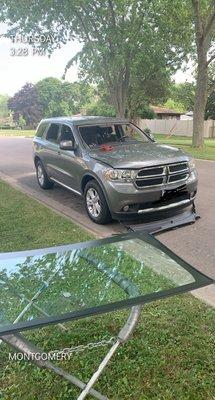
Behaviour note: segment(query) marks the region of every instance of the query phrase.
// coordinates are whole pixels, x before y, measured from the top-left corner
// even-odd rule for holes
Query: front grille
[[[170,173],[173,172],[179,172],[186,171],[188,168],[188,164],[186,163],[179,163],[181,164],[177,164],[169,165],[169,169]]]
[[[163,167],[152,167],[150,168],[146,168],[139,171],[138,176],[141,177],[147,176],[162,175],[163,173]]]
[[[184,180],[188,177],[187,174],[179,174],[175,175],[175,174],[171,176],[169,176],[169,182],[172,182],[170,183],[174,182]]]
[[[153,167],[146,167],[138,171],[135,179],[135,183],[138,188],[145,188],[165,185],[169,183],[182,182],[188,179],[189,175],[189,168],[187,162],[180,162],[182,163],[177,163],[159,166]]]
[[[136,181],[136,185],[139,187],[146,187],[150,186],[161,185],[163,182],[163,178],[152,178],[150,179],[144,179],[138,180]]]

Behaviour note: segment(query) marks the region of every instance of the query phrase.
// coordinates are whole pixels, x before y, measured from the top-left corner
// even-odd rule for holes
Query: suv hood
[[[181,150],[177,148],[171,146],[154,143],[131,143],[126,145],[124,144],[111,146],[113,148],[109,150],[105,150],[101,148],[96,149],[92,149],[88,152],[90,157],[108,165],[114,168],[120,168],[124,169],[133,168],[141,168],[147,166],[151,166],[170,163],[178,162],[188,160],[190,159],[189,155],[185,153]]]

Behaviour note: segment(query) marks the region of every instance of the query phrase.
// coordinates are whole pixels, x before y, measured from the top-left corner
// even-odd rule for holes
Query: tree
[[[114,108],[110,104],[102,102],[101,100],[97,100],[86,105],[84,109],[83,110],[86,115],[104,116],[108,116],[112,117],[116,116],[116,113]]]
[[[75,82],[76,83],[63,82],[57,78],[49,77],[43,79],[36,84],[36,88],[38,92],[39,100],[41,104],[43,112],[43,117],[65,116],[75,114],[80,112],[83,107],[93,99],[94,89],[89,85],[85,83],[81,83]]]
[[[215,120],[215,90],[208,98],[206,106],[205,115],[205,119],[208,120],[206,119],[211,119]]]
[[[43,117],[47,118],[51,117],[71,115],[73,114],[75,109],[74,105],[73,98],[71,94],[72,89],[70,84],[66,82],[63,84],[59,79],[51,77],[43,79],[36,84],[36,88],[38,92],[39,101],[42,107],[43,113]]]
[[[197,66],[194,114],[193,141],[193,145],[198,147],[203,145],[204,119],[204,115],[207,98],[213,90],[215,83],[215,73],[209,84],[209,76],[211,67],[215,60],[215,0],[173,0],[167,0],[157,1],[155,0],[154,5],[157,9],[162,17],[160,32],[164,35],[172,46],[175,39],[177,44],[175,48],[176,52],[179,47],[177,39],[181,42],[181,46],[182,58],[186,61],[192,58]]]
[[[169,109],[184,113],[186,110],[183,104],[179,102],[172,100],[172,98],[170,98],[164,103],[164,107],[168,108]]]
[[[12,112],[8,109],[8,102],[9,96],[7,95],[0,95],[0,126],[3,127],[8,127],[8,128],[12,126],[13,124]]]
[[[57,116],[56,109],[62,99],[60,95],[61,89],[61,82],[58,78],[49,77],[43,79],[36,83],[36,89],[38,93],[38,97],[42,108],[43,117],[47,117],[45,118]]]
[[[149,102],[151,98],[159,97],[161,91],[164,98],[164,89],[167,75],[168,79],[173,68],[168,59],[172,57],[178,60],[165,38],[160,37],[158,21],[155,17],[153,2],[146,0],[140,1],[136,0],[130,1],[125,0],[115,1],[109,0],[105,1],[84,2],[79,2],[76,8],[77,22],[80,31],[84,36],[77,35],[78,39],[84,42],[83,49],[67,64],[66,71],[74,61],[79,61],[80,76],[97,83],[104,82],[109,95],[110,102],[115,108],[117,116],[133,115],[141,111]]]
[[[35,85],[30,83],[26,83],[15,95],[8,100],[8,106],[11,111],[13,111],[13,116],[14,122],[18,124],[21,116],[25,120],[26,124],[29,128],[34,128],[38,123],[42,117],[42,112],[41,105],[39,101],[38,93]]]
[[[19,127],[22,129],[24,129],[26,125],[26,122],[22,115],[20,115],[18,122]]]
[[[196,93],[194,111],[193,140],[193,146],[199,147],[203,145],[204,141],[204,117],[208,96],[212,93],[215,88],[215,74],[209,85],[209,69],[211,64],[215,59],[215,4],[214,0],[191,0],[193,9],[195,32],[195,37],[197,53],[197,66],[198,64],[197,72]]]
[[[117,115],[124,116],[128,105],[128,98],[131,92],[135,93],[136,89],[144,88],[146,81],[142,73],[143,65],[147,64],[147,73],[154,64],[152,84],[155,92],[156,83],[159,89],[161,75],[159,69],[165,70],[170,74],[173,68],[181,59],[182,54],[180,38],[177,32],[167,36],[163,35],[162,13],[164,0],[159,1],[161,13],[154,0],[72,0],[61,3],[54,0],[47,2],[40,0],[33,2],[20,1],[14,4],[12,0],[1,0],[2,5],[1,10],[2,20],[9,20],[12,26],[7,35],[18,33],[35,35],[47,32],[55,37],[53,43],[46,43],[46,47],[50,52],[56,47],[66,43],[68,39],[75,38],[83,43],[83,49],[67,64],[66,71],[74,61],[79,61],[80,76],[86,78],[91,82],[98,84],[101,82],[105,83],[111,103],[116,109]],[[143,79],[138,81],[138,73],[142,74]],[[156,61],[154,55],[157,55]]]
[[[193,111],[194,107],[195,99],[195,83],[186,82],[184,83],[176,84],[172,84],[170,88],[170,92],[169,99],[171,99],[174,103],[179,104],[179,108],[178,106],[179,111]]]
[[[9,113],[8,106],[8,102],[9,96],[7,95],[0,95],[0,118],[7,118]]]
[[[170,81],[170,77],[172,70],[171,66],[167,67],[166,52],[164,52],[165,44],[163,38],[159,39],[154,37],[154,41],[156,39],[156,46],[149,46],[150,40],[142,43],[141,47],[135,61],[132,65],[131,72],[132,70],[128,93],[127,108],[127,113],[129,117],[134,118],[148,113],[147,111],[149,104],[157,104],[166,100],[169,91]],[[152,117],[152,111],[151,114],[149,113]]]
[[[143,119],[154,119],[156,118],[156,114],[154,112],[152,108],[149,107],[151,106],[145,106],[140,110],[139,111],[137,116]]]

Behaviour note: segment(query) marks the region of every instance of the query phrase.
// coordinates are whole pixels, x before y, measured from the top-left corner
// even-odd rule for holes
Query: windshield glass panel
[[[145,134],[139,129],[132,124],[115,124],[99,125],[79,126],[79,130],[81,137],[85,144],[91,148],[106,145],[119,145],[138,142],[149,142],[149,140]]]
[[[0,254],[0,333],[5,332],[19,331],[23,329],[69,320],[140,304],[144,304],[150,301],[194,289],[212,283],[212,280],[199,272],[178,257],[154,238],[149,235],[130,233],[100,240],[58,247],[13,253]]]

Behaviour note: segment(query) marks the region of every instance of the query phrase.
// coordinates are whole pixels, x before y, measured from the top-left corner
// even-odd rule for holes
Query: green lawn
[[[181,295],[147,305],[143,310],[140,322],[131,340],[119,349],[113,360],[98,382],[96,388],[113,400],[213,400],[215,396],[215,365],[214,358],[215,341],[214,337],[215,327],[215,311],[190,295]],[[11,188],[4,183],[0,181],[0,251],[6,251],[42,247],[79,241],[89,239],[89,235],[66,219],[55,214],[44,206]],[[79,391],[70,384],[47,371],[41,370],[25,361],[8,361],[8,355],[9,347],[1,343],[0,348],[0,398],[4,400],[76,400]],[[125,318],[127,312],[118,312],[95,318],[91,318],[67,324],[69,332],[61,332],[57,326],[54,330],[49,327],[25,334],[46,350],[59,349],[73,345],[84,344],[115,335]],[[86,381],[99,364],[104,353],[104,349],[96,349],[73,356],[70,361],[57,362],[71,373],[79,371],[78,377]]]
[[[33,137],[35,134],[35,130],[23,130],[7,129],[0,129],[0,136],[16,136]]]
[[[37,201],[30,198],[15,190],[8,185],[0,181],[0,251],[11,251],[52,246],[59,244],[63,244],[90,239],[90,235],[69,221],[69,220],[58,215],[42,205]]]
[[[205,139],[204,147],[202,149],[194,148],[191,146],[192,142],[192,139],[188,137],[184,136],[172,136],[168,138],[166,135],[157,134],[155,135],[156,141],[157,141],[161,143],[173,145],[181,148],[185,151],[193,155],[194,158],[199,159],[197,158],[202,159],[215,160],[215,139]]]

